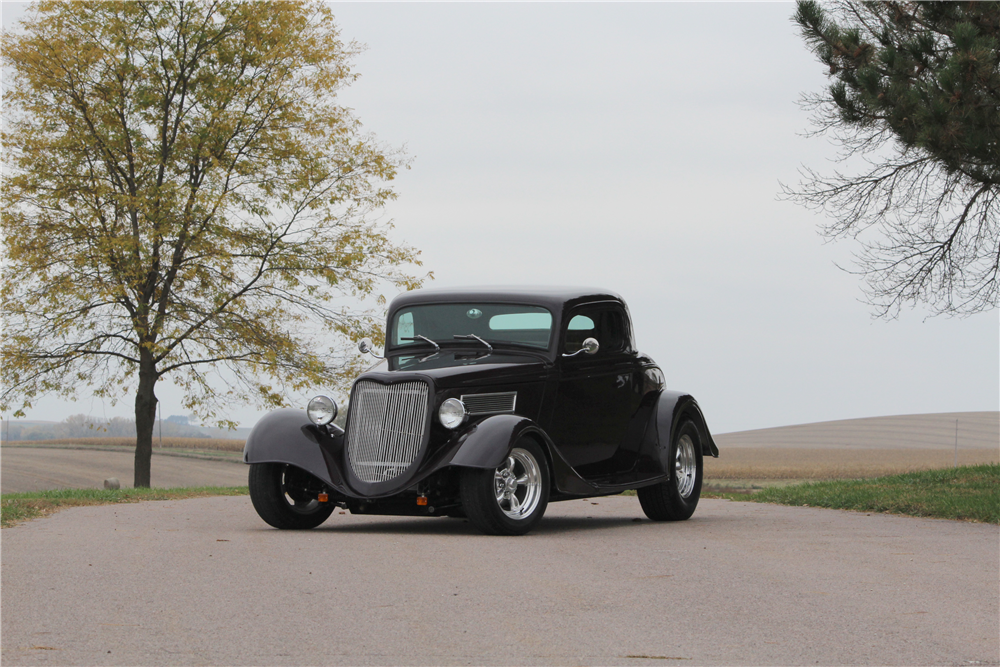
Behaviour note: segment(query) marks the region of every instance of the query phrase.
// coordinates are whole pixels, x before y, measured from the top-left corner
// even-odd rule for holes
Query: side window
[[[583,341],[587,338],[597,336],[597,330],[595,322],[590,316],[582,314],[578,314],[570,319],[568,326],[565,341],[565,353],[573,353],[581,349]]]
[[[592,337],[598,340],[600,347],[598,354],[605,352],[616,352],[624,349],[627,336],[626,330],[625,317],[621,309],[613,305],[585,307],[579,310],[571,318],[567,326],[564,349],[564,353],[573,353],[581,349],[583,341],[587,338]]]

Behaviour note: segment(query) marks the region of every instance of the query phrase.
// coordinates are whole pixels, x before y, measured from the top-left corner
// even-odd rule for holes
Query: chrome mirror
[[[588,355],[592,355],[597,353],[599,349],[599,342],[594,338],[590,337],[585,339],[582,344],[580,349],[573,353],[561,355],[564,357],[574,357],[580,354],[584,353]]]
[[[374,357],[379,358],[384,358],[374,353],[373,348],[373,344],[370,338],[366,337],[361,339],[358,343],[358,350],[363,354],[370,354]]]

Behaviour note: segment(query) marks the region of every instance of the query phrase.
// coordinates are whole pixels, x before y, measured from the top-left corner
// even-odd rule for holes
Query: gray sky
[[[872,320],[857,277],[835,268],[851,262],[852,242],[825,244],[816,231],[818,216],[792,203],[778,201],[779,183],[797,184],[800,164],[830,171],[836,149],[824,138],[805,139],[809,115],[796,104],[801,92],[819,90],[825,83],[824,69],[806,49],[789,20],[794,8],[790,3],[758,4],[348,4],[333,5],[343,37],[369,46],[355,62],[362,78],[342,96],[369,130],[390,146],[405,146],[413,166],[396,180],[397,199],[385,211],[396,223],[396,238],[418,247],[435,286],[498,284],[556,284],[601,286],[619,292],[631,306],[639,347],[660,363],[670,388],[694,393],[716,433],[825,420],[896,414],[1000,409],[1000,322],[997,311],[966,318],[927,318],[925,310],[907,310],[895,321]],[[113,407],[83,393],[76,404],[44,399],[27,417],[59,420],[70,414],[131,415],[132,395]],[[165,416],[180,412],[178,391],[166,382],[157,388]],[[3,3],[4,28],[21,14],[23,3]],[[259,416],[252,409],[232,413],[246,426]]]

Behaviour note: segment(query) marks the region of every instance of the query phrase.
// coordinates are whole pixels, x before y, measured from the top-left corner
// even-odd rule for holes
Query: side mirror
[[[370,338],[366,337],[361,339],[358,343],[358,350],[363,354],[371,354],[373,357],[381,359],[384,358],[374,353],[373,348],[373,344]]]
[[[596,339],[591,337],[584,340],[580,349],[573,353],[567,354],[563,354],[562,356],[567,358],[576,356],[584,353],[588,355],[593,355],[597,353],[599,349],[599,343]]]

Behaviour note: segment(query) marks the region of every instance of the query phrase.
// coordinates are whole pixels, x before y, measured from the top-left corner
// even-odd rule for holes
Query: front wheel
[[[336,506],[331,503],[320,503],[314,494],[307,491],[311,481],[311,475],[292,465],[277,463],[256,463],[250,465],[249,480],[249,491],[253,506],[264,521],[275,528],[284,529],[310,529],[320,525],[331,515]]]
[[[638,489],[637,493],[642,508],[647,517],[656,521],[675,521],[686,520],[692,516],[698,503],[702,486],[703,466],[702,446],[699,431],[693,422],[687,420],[681,426],[671,444],[668,459],[671,463],[668,480],[659,484]]]
[[[518,535],[528,533],[541,519],[547,506],[550,485],[547,464],[544,453],[536,442],[528,438],[521,438],[514,446],[503,463],[496,469],[467,469],[463,471],[460,486],[463,509],[473,525],[486,535]]]

